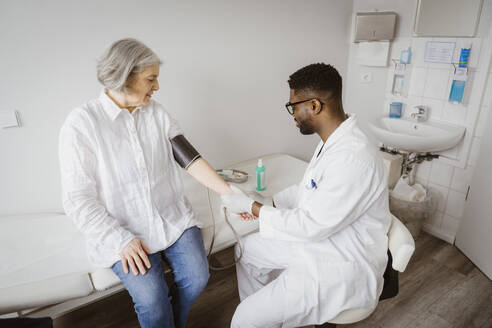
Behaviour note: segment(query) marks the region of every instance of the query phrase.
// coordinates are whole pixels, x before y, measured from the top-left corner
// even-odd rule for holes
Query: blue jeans
[[[136,276],[130,271],[129,275],[124,273],[121,261],[116,262],[111,268],[121,280],[131,296],[133,301],[140,325],[144,328],[152,327],[161,328],[185,327],[187,318],[192,305],[204,289],[210,276],[202,236],[199,228],[195,226],[186,230],[175,243],[166,249],[148,256],[151,263],[151,267],[144,276],[140,274]],[[161,255],[166,260],[173,272],[175,284],[169,289],[164,278]]]

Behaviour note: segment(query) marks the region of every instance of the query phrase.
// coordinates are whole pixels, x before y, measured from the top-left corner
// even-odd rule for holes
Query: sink
[[[445,150],[456,146],[463,137],[465,132],[465,127],[434,121],[419,122],[403,119],[383,117],[376,120],[369,125],[376,138],[386,146],[392,147],[401,150],[411,152],[436,152]]]

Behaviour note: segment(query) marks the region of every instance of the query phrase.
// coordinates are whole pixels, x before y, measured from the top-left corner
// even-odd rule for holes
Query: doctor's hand
[[[129,266],[135,276],[139,274],[146,275],[146,268],[150,270],[151,264],[148,258],[147,254],[150,254],[150,251],[144,243],[138,238],[133,238],[123,250],[120,254],[122,264],[125,274],[129,274]]]
[[[221,195],[222,202],[227,209],[232,213],[251,213],[254,200],[248,196],[240,189],[235,186],[231,185],[231,187],[235,194]]]
[[[271,196],[264,196],[259,193],[255,191],[252,191],[247,193],[248,196],[252,198],[254,202],[252,206],[254,214],[246,213],[239,213],[239,216],[241,220],[245,221],[249,221],[258,219],[259,213],[259,209],[258,207],[258,212],[255,211],[255,204],[258,206],[265,205],[269,205],[275,207],[275,205]]]

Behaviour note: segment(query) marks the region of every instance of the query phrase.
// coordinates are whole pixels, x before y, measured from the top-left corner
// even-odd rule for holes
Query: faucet
[[[410,117],[418,122],[423,122],[427,120],[428,118],[428,112],[426,107],[422,106],[415,106],[414,108],[418,109],[416,110],[418,111],[411,113]]]

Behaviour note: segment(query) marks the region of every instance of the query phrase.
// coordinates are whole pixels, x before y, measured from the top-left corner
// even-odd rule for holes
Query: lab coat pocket
[[[342,311],[352,308],[360,308],[367,307],[368,303],[368,289],[370,285],[367,280],[367,275],[361,266],[355,262],[334,262],[324,259],[317,262],[319,283],[319,301],[322,308],[321,312],[326,314],[330,313],[331,318],[335,316]]]
[[[323,182],[323,176],[321,172],[312,172],[312,174],[306,176],[305,183],[305,188],[308,190],[317,190],[319,187]]]
[[[284,323],[287,326],[297,326],[301,325],[302,318],[309,314],[317,305],[317,282],[313,273],[312,268],[303,258],[296,258],[291,261],[289,268],[285,271],[286,289]]]
[[[317,192],[318,189],[322,183],[322,175],[320,174],[308,174],[301,185],[300,195],[300,199],[299,204],[302,204],[311,199],[313,194]]]

